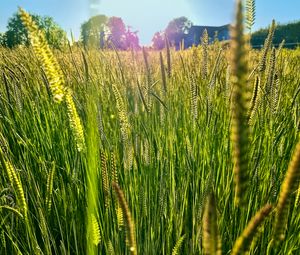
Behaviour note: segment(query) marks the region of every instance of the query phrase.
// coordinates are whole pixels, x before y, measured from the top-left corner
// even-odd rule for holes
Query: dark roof
[[[227,25],[219,26],[193,26],[189,29],[189,33],[186,35],[184,40],[185,42],[185,47],[189,47],[193,45],[193,44],[197,45],[201,43],[201,38],[205,29],[207,30],[209,38],[210,43],[214,40],[215,34],[217,31],[218,38],[220,41],[223,40],[228,40],[230,37],[230,32],[229,34],[230,28],[230,24],[225,24]]]
[[[230,30],[230,24],[226,24],[228,25],[218,26],[192,26],[189,31],[189,34],[194,35],[201,37],[202,37],[203,33],[205,29],[207,30],[209,38],[210,37],[214,37],[216,31],[217,32],[219,33],[227,31],[226,32]]]

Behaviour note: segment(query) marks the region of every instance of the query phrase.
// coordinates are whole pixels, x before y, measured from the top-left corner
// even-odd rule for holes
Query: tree
[[[81,26],[81,38],[84,45],[85,46],[97,48],[100,47],[102,48],[104,43],[104,31],[107,30],[107,24],[108,18],[104,15],[98,15],[91,18],[86,22],[84,22]]]
[[[162,50],[165,46],[165,40],[164,36],[162,32],[156,32],[153,37],[152,40],[152,47],[156,50]]]
[[[126,29],[125,25],[123,21],[120,17],[110,17],[108,21],[108,32],[109,30],[108,42],[111,46],[121,50],[126,50]]]
[[[286,24],[281,24],[277,25],[275,30],[274,33],[273,42],[277,47],[284,39],[285,41],[285,47],[292,48],[297,46],[300,42],[300,21],[296,22],[294,22]],[[265,28],[257,31],[252,34],[251,43],[254,46],[258,47],[264,44],[264,42],[267,37],[269,32],[269,28]]]
[[[45,32],[46,39],[49,45],[55,48],[59,48],[65,45],[67,41],[67,37],[65,32],[60,28],[58,24],[54,22],[53,18],[47,16],[43,17],[36,15],[32,15],[33,19],[39,28]],[[29,41],[26,28],[23,25],[19,13],[15,13],[8,21],[7,30],[5,33],[5,44],[10,48],[14,47],[18,45],[29,45]]]
[[[126,43],[125,48],[128,49],[136,49],[134,50],[140,49],[139,43],[139,39],[137,35],[138,31],[134,31],[134,32],[131,31],[129,25],[128,27],[125,35],[126,39]]]
[[[53,18],[47,16],[40,18],[40,28],[44,30],[46,38],[46,39],[51,46],[55,48],[60,48],[66,45],[68,40],[67,37],[66,33],[58,24],[54,22]]]
[[[171,44],[174,44],[175,46],[179,46],[179,45],[184,38],[185,35],[188,34],[190,27],[191,29],[192,23],[192,22],[185,17],[178,17],[180,18],[176,18],[169,22],[169,23],[166,29],[165,28],[165,33],[167,37]]]

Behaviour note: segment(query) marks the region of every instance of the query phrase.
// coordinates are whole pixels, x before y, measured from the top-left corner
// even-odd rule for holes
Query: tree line
[[[81,25],[80,32],[80,39],[76,43],[88,48],[105,48],[122,50],[135,49],[140,49],[141,47],[139,42],[138,31],[132,30],[131,26],[126,25],[120,17],[108,17],[105,15],[97,15],[92,17]],[[153,35],[152,42],[152,48],[159,50],[165,47],[166,39],[167,37],[170,44],[178,45],[189,31],[193,23],[187,17],[180,17],[174,19],[168,23],[167,27],[163,31],[157,32]],[[0,33],[0,46],[12,48],[21,45],[29,46],[29,42],[26,29],[23,27],[20,16],[17,12],[8,20],[7,29],[4,33]],[[66,32],[56,23],[52,17],[33,14],[31,14],[38,27],[45,32],[46,39],[51,47],[59,49],[67,45],[68,41]]]
[[[273,41],[274,45],[279,45],[284,39],[286,46],[292,45],[296,46],[299,42],[300,44],[300,21],[297,22],[296,22],[285,24],[278,24],[274,33],[274,36]],[[267,36],[268,32],[268,28],[264,28],[257,31],[252,34],[251,43],[254,46],[260,46],[264,44],[264,41]]]
[[[123,50],[134,49],[140,49],[138,31],[133,31],[131,27],[125,24],[121,17],[108,17],[105,15],[97,15],[92,17],[81,25],[80,32],[80,39],[76,43],[88,48],[103,48]],[[189,31],[193,24],[187,17],[179,17],[170,21],[164,30],[157,32],[153,35],[151,47],[156,50],[160,50],[164,48],[167,40],[172,45],[179,45]],[[51,47],[59,49],[67,45],[68,41],[66,32],[56,23],[52,17],[31,14],[38,27],[45,32],[46,39]],[[0,34],[0,46],[12,48],[21,45],[29,45],[26,28],[25,30],[23,26],[19,14],[15,13],[9,20],[7,26],[7,31]],[[280,44],[284,38],[286,44],[297,45],[300,41],[300,21],[283,25],[279,24],[276,28],[274,36],[274,44]],[[252,35],[251,40],[251,44],[255,46],[263,45],[268,32],[268,28],[256,31]]]

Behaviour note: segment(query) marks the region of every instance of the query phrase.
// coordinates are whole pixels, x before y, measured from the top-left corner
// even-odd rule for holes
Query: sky
[[[150,45],[152,37],[155,32],[164,30],[170,20],[177,17],[184,16],[188,17],[195,25],[219,26],[227,24],[232,22],[234,14],[234,0],[0,0],[0,32],[4,32],[9,18],[16,12],[19,5],[31,13],[50,16],[70,35],[71,30],[77,40],[80,35],[80,25],[91,16],[97,14],[104,14],[108,16],[118,16],[122,18],[126,25],[130,25],[133,31],[139,31],[139,36],[141,44],[146,45]],[[280,23],[285,23],[292,21],[300,20],[300,0],[256,0],[256,22],[253,30],[268,26],[271,22],[273,18]]]

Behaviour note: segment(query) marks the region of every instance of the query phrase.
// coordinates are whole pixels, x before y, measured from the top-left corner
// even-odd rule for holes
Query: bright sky
[[[232,22],[234,0],[0,0],[0,31],[4,33],[8,18],[16,11],[18,6],[23,7],[27,11],[42,15],[52,16],[59,25],[69,33],[72,29],[76,39],[80,36],[80,25],[89,18],[89,16],[97,13],[112,16],[118,16],[122,17],[126,25],[130,25],[133,29],[139,31],[139,36],[141,44],[150,44],[153,34],[157,31],[163,30],[167,25],[169,21],[176,17],[185,16],[189,18],[194,24],[201,25],[223,25]],[[256,22],[255,29],[262,27],[268,26],[273,18],[278,22],[283,23],[290,21],[300,20],[300,0],[280,0],[276,1],[272,0],[257,0]]]

